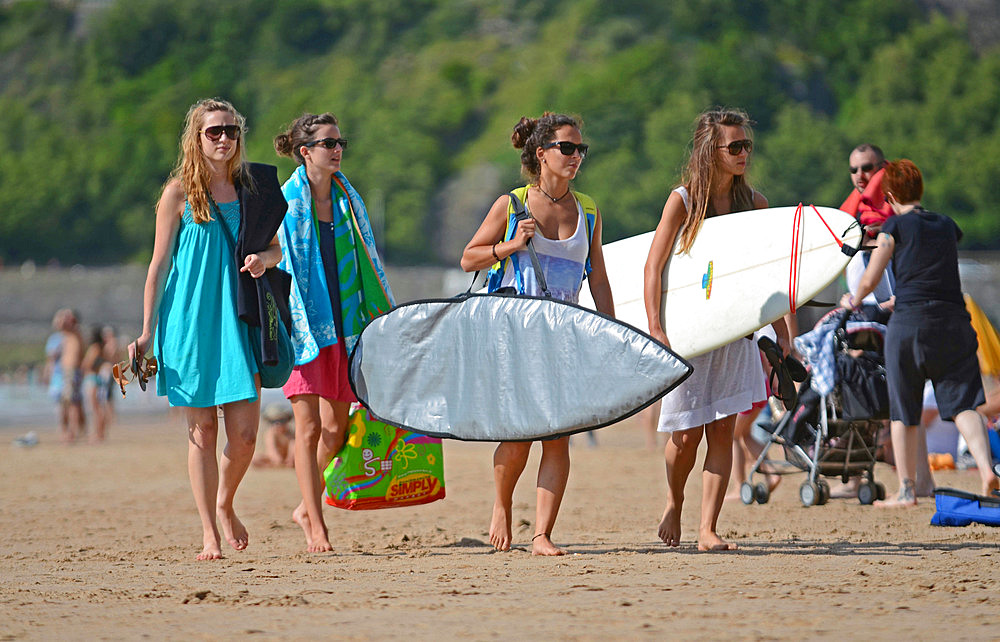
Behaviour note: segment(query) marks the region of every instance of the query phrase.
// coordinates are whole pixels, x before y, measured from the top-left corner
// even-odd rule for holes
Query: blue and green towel
[[[278,234],[283,256],[279,266],[292,275],[290,303],[295,364],[302,365],[315,359],[322,348],[336,344],[338,337],[313,212],[311,191],[304,166],[300,165],[281,188],[289,208]],[[333,178],[333,193],[338,186],[348,197],[348,207],[334,207],[335,237],[345,350],[349,354],[362,330],[374,317],[387,312],[394,306],[394,299],[376,248],[365,206],[360,196],[343,174],[338,171]]]

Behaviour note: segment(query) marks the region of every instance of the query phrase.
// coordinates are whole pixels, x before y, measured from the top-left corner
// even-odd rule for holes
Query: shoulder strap
[[[493,264],[489,269],[487,276],[487,288],[491,293],[500,287],[507,264],[513,264],[515,271],[515,276],[519,278],[518,268],[515,254]],[[508,202],[507,218],[503,241],[508,241],[512,239],[516,232],[517,221],[513,198]],[[508,195],[512,194],[523,201],[525,200],[530,184],[513,189]]]
[[[527,240],[527,247],[533,266],[535,272],[535,276],[545,296],[551,298],[546,282],[545,277],[531,239]],[[520,221],[530,218],[526,211],[524,204],[512,191],[509,195],[514,208],[515,221]],[[523,293],[523,285],[521,290]]]

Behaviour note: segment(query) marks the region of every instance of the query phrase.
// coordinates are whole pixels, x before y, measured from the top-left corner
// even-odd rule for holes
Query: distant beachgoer
[[[93,415],[93,421],[90,441],[94,443],[105,441],[108,422],[108,412],[110,393],[108,382],[104,377],[109,377],[111,364],[105,360],[105,345],[102,328],[94,327],[84,353],[82,364],[84,379],[84,393]]]
[[[959,432],[964,436],[978,467],[982,493],[987,494],[1000,487],[1000,481],[991,469],[990,450],[983,417],[975,410],[986,402],[976,353],[978,344],[962,294],[958,268],[957,244],[963,234],[952,219],[922,208],[923,181],[919,169],[908,159],[886,164],[882,187],[886,198],[896,215],[885,221],[878,236],[876,246],[856,294],[844,294],[840,305],[847,310],[856,309],[864,297],[876,287],[889,261],[893,261],[896,283],[895,309],[889,321],[885,347],[892,441],[900,487],[896,497],[876,504],[885,507],[913,506],[917,504],[916,473],[920,420],[925,379],[932,381],[941,419],[954,421]]]
[[[61,402],[63,383],[63,377],[61,363],[63,336],[62,331],[65,316],[71,311],[65,308],[57,310],[54,314],[51,325],[53,331],[46,340],[45,349],[45,362],[42,373],[42,382],[47,385],[47,394],[50,400],[57,405],[59,418],[60,432],[65,434],[67,421],[64,408]]]
[[[695,464],[698,446],[705,435],[708,446],[703,472],[702,514],[698,537],[699,550],[729,550],[737,547],[718,536],[717,525],[732,467],[734,428],[737,414],[765,400],[765,384],[758,346],[748,338],[741,338],[725,346],[689,360],[694,368],[692,376],[662,399],[658,431],[671,433],[664,452],[669,496],[658,529],[658,536],[671,547],[679,545],[681,537],[681,512],[686,481]],[[745,177],[752,147],[750,121],[745,112],[723,109],[703,112],[697,119],[689,161],[681,186],[672,191],[664,207],[644,269],[644,294],[650,335],[669,345],[661,315],[662,276],[676,239],[681,253],[689,250],[705,218],[769,206],[766,198],[751,188]],[[783,347],[788,346],[788,334],[784,319],[772,324]]]
[[[295,469],[303,501],[293,510],[293,519],[303,530],[309,552],[332,551],[323,511],[322,494],[325,486],[321,475],[347,438],[350,404],[356,400],[348,379],[348,352],[368,320],[389,310],[394,301],[377,252],[363,200],[340,170],[347,141],[342,136],[338,120],[332,113],[302,115],[273,140],[277,154],[294,158],[299,166],[281,188],[290,207],[278,234],[284,255],[281,267],[293,276],[291,296],[295,366],[282,391],[291,402],[295,418]]]
[[[547,112],[538,119],[522,118],[513,130],[512,141],[515,148],[521,150],[522,173],[530,182],[522,190],[524,207],[530,218],[518,222],[512,238],[505,240],[508,221],[515,207],[507,193],[499,197],[464,250],[460,265],[466,271],[482,270],[496,264],[504,266],[501,286],[513,285],[523,294],[542,295],[526,244],[532,239],[550,291],[555,298],[576,302],[590,263],[588,284],[598,311],[614,317],[614,306],[603,258],[600,212],[594,207],[592,233],[581,198],[590,198],[571,191],[571,183],[583,163],[588,147],[583,141],[578,121],[570,116]],[[542,453],[537,477],[535,534],[532,538],[532,553],[536,555],[562,555],[566,551],[554,545],[551,536],[570,471],[569,437],[541,441]],[[500,442],[494,454],[495,499],[489,533],[491,544],[499,551],[509,550],[512,542],[512,499],[515,486],[526,465],[532,442]]]
[[[61,427],[62,431],[61,440],[66,443],[73,443],[83,435],[86,429],[86,417],[84,407],[82,362],[84,354],[84,342],[79,330],[78,317],[74,311],[68,310],[64,316],[61,331],[62,336],[59,369],[61,370],[62,384],[60,400],[61,416],[66,419]]]
[[[116,415],[114,399],[117,391],[117,385],[113,379],[112,372],[113,365],[123,359],[124,352],[119,341],[118,334],[113,326],[105,326],[101,329],[102,343],[102,367],[99,373],[99,380],[105,388],[105,403],[104,407],[105,415],[105,424],[108,428],[115,423]]]
[[[291,409],[281,404],[269,404],[262,412],[261,416],[268,425],[263,434],[263,452],[259,452],[253,459],[253,465],[260,467],[294,467],[294,458],[295,454],[294,445],[295,434],[291,424],[293,413]]]
[[[254,453],[259,417],[259,377],[247,326],[238,316],[237,295],[239,281],[233,247],[223,225],[235,239],[242,224],[255,225],[243,208],[257,212],[272,206],[262,195],[277,194],[276,167],[246,164],[243,143],[246,120],[229,102],[210,98],[195,103],[187,112],[178,162],[163,190],[156,208],[156,229],[153,252],[145,285],[142,333],[128,348],[128,355],[143,371],[148,367],[144,354],[152,346],[158,361],[157,393],[185,412],[189,433],[188,466],[190,479],[203,530],[203,551],[196,557],[201,560],[222,558],[219,525],[228,543],[237,551],[247,548],[249,533],[234,511],[233,500]],[[280,261],[281,254],[276,236],[268,247],[247,255],[239,270],[257,279]],[[218,405],[224,417],[227,443],[217,461]]]

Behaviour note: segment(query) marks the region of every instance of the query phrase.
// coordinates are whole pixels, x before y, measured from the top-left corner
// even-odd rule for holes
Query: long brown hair
[[[187,201],[190,207],[194,222],[203,223],[213,220],[211,216],[209,186],[211,178],[211,172],[202,150],[200,137],[205,115],[215,111],[226,111],[233,115],[236,124],[242,132],[236,142],[236,151],[228,163],[228,173],[234,183],[240,182],[248,187],[252,187],[246,164],[244,141],[246,129],[246,120],[230,102],[217,98],[201,99],[190,107],[185,118],[185,124],[180,143],[180,154],[176,165],[166,182],[179,179]]]
[[[689,205],[682,232],[679,254],[689,251],[704,219],[716,215],[710,197],[718,179],[718,168],[715,160],[717,147],[722,139],[724,126],[735,126],[743,128],[748,138],[752,138],[751,121],[746,113],[738,109],[718,108],[701,113],[696,120],[690,159],[682,175],[682,183],[689,194]],[[742,174],[733,177],[730,193],[733,212],[753,209],[753,191]]]

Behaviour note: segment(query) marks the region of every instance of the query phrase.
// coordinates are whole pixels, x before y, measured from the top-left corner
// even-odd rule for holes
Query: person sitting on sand
[[[261,417],[269,424],[263,434],[263,452],[258,453],[253,460],[253,465],[259,467],[294,467],[294,444],[295,434],[291,422],[293,415],[291,409],[281,404],[273,403],[264,408]]]
[[[951,218],[924,209],[921,204],[923,185],[921,172],[910,160],[904,159],[885,165],[882,191],[896,215],[885,220],[877,239],[877,244],[856,294],[845,294],[840,303],[844,309],[856,310],[864,297],[877,286],[889,261],[893,261],[896,283],[895,309],[889,321],[885,344],[885,359],[890,406],[891,435],[900,487],[896,498],[875,503],[884,507],[916,506],[917,441],[925,379],[932,380],[941,418],[953,421],[966,440],[979,469],[982,493],[986,495],[1000,487],[1000,482],[991,469],[989,443],[983,418],[976,410],[985,400],[976,351],[978,344],[962,294],[958,268],[957,244],[963,234]]]
[[[695,370],[688,379],[662,399],[658,431],[671,433],[664,451],[668,491],[667,503],[658,527],[658,537],[671,547],[679,545],[681,537],[681,512],[686,481],[693,468],[702,437],[707,436],[708,449],[704,465],[701,521],[698,537],[698,550],[729,550],[737,547],[718,536],[717,523],[731,472],[736,415],[765,400],[765,384],[758,346],[748,338],[741,339],[689,360]],[[668,196],[644,267],[644,296],[650,335],[669,346],[660,314],[664,270],[677,239],[678,253],[689,251],[705,218],[769,206],[766,197],[750,188],[745,176],[753,145],[748,115],[739,110],[717,109],[704,112],[697,119],[689,161],[681,184]],[[783,347],[788,347],[788,334],[784,319],[772,324]]]
[[[614,304],[605,268],[601,244],[602,223],[599,211],[595,211],[588,244],[588,216],[581,201],[586,196],[571,191],[571,184],[583,162],[589,146],[583,143],[578,121],[570,116],[547,112],[537,119],[522,118],[514,128],[512,139],[514,147],[521,150],[522,174],[530,180],[528,186],[523,189],[525,210],[531,217],[519,222],[512,238],[507,239],[506,230],[514,205],[506,193],[497,199],[462,254],[461,265],[464,271],[482,270],[496,263],[511,266],[503,271],[502,285],[517,284],[521,294],[542,295],[526,246],[530,239],[545,270],[545,279],[554,297],[575,303],[589,263],[591,268],[588,283],[598,311],[614,317]],[[538,472],[535,534],[532,538],[532,553],[536,555],[563,555],[564,551],[552,543],[551,534],[569,476],[569,436],[542,441],[542,454]],[[494,456],[495,499],[489,532],[491,544],[499,551],[509,550],[512,542],[511,521],[513,491],[528,459],[532,442],[502,442],[497,446]],[[515,275],[515,265],[520,265],[520,276]]]

